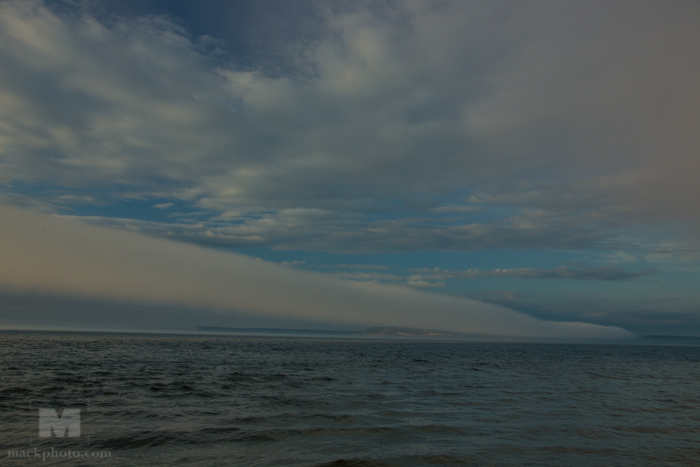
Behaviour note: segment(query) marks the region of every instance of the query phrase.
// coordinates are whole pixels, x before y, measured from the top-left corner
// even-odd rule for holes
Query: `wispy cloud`
[[[539,212],[530,212],[488,224],[435,223],[428,218],[414,218],[394,220],[384,219],[368,220],[357,214],[315,209],[296,208],[255,216],[241,216],[236,223],[224,222],[208,222],[200,217],[186,223],[184,218],[177,223],[157,222],[124,218],[90,216],[85,218],[94,224],[129,230],[138,229],[145,233],[210,246],[230,246],[235,247],[266,246],[282,249],[355,253],[406,252],[428,250],[452,250],[473,251],[493,249],[542,249],[546,248],[579,249],[597,246],[605,247],[603,231],[591,226],[592,219],[587,216],[560,218],[549,217]]]
[[[416,288],[422,288],[426,289],[435,288],[440,288],[445,287],[445,282],[429,282],[424,279],[434,279],[432,278],[425,278],[420,275],[411,275],[406,282],[406,285]]]
[[[386,282],[402,282],[405,278],[399,275],[380,272],[372,271],[343,271],[339,272],[328,273],[334,277],[347,280],[369,281]]]
[[[424,268],[412,269],[413,272],[420,273],[416,276],[425,280],[466,279],[489,278],[543,279],[565,279],[584,280],[617,281],[630,280],[654,274],[655,270],[647,270],[636,272],[627,271],[617,266],[601,266],[589,268],[577,268],[561,267],[550,269],[533,269],[529,268],[495,269],[490,270],[472,269],[458,271]]]
[[[389,266],[379,265],[352,264],[351,264],[339,264],[335,265],[320,265],[318,269],[352,269],[373,270],[389,270],[390,268]]]

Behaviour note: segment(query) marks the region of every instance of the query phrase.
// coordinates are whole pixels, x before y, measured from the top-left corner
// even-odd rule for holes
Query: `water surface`
[[[368,466],[559,465],[698,465],[700,454],[700,347],[680,346],[475,343],[319,338],[257,338],[253,337],[4,332],[0,334],[0,448],[0,459],[8,464],[133,465]],[[81,438],[38,438],[38,411],[39,407],[81,407]],[[8,459],[8,450],[27,450],[31,448],[108,451],[112,457],[105,459]]]

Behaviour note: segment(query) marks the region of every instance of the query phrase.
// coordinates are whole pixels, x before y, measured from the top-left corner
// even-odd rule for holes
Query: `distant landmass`
[[[283,336],[328,336],[352,338],[406,338],[429,339],[461,339],[473,341],[495,341],[508,340],[507,338],[466,333],[417,328],[387,326],[379,327],[373,327],[360,331],[351,331],[308,329],[260,328],[240,328],[216,326],[199,326],[194,328],[197,332],[223,334],[231,334],[255,336],[272,336],[276,335]],[[644,343],[666,345],[700,345],[700,337],[671,335],[643,335],[638,338],[637,343]]]
[[[644,335],[641,337],[651,339],[681,339],[700,340],[700,336],[691,336],[671,335]]]
[[[373,327],[366,330],[357,332],[358,335],[373,336],[409,337],[427,337],[450,338],[461,338],[472,337],[474,336],[469,334],[432,330],[401,327]]]
[[[357,333],[354,331],[320,330],[314,329],[292,329],[270,328],[237,328],[213,326],[199,326],[196,331],[206,332],[255,334],[295,334],[312,335],[316,334],[329,335],[352,335]]]
[[[691,336],[669,335],[643,335],[642,338],[652,340],[656,343],[662,343],[685,344],[693,344],[695,345],[700,344],[700,336]]]
[[[236,328],[216,326],[200,326],[195,329],[200,332],[270,335],[284,334],[289,335],[327,335],[369,337],[405,337],[428,338],[473,338],[484,337],[472,334],[451,332],[434,330],[402,327],[374,327],[361,331],[340,331],[334,330],[300,329],[262,328]]]

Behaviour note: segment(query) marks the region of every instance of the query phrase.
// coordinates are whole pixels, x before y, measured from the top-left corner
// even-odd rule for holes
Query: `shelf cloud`
[[[364,326],[387,325],[451,330],[485,336],[501,336],[513,338],[552,338],[567,339],[623,338],[631,335],[622,329],[581,323],[564,323],[539,320],[507,308],[471,300],[422,292],[403,287],[364,282],[343,281],[320,274],[302,271],[240,255],[145,236],[139,233],[118,231],[87,225],[75,219],[52,216],[0,205],[0,254],[4,260],[0,264],[0,289],[7,292],[34,293],[218,310],[222,313],[237,311],[272,316],[322,320]]]

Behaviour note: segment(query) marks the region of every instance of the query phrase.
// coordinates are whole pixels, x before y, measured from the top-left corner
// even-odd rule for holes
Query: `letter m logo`
[[[54,436],[59,437],[80,437],[80,409],[76,408],[65,408],[60,418],[55,409],[39,409],[39,437],[51,437],[53,432]]]

